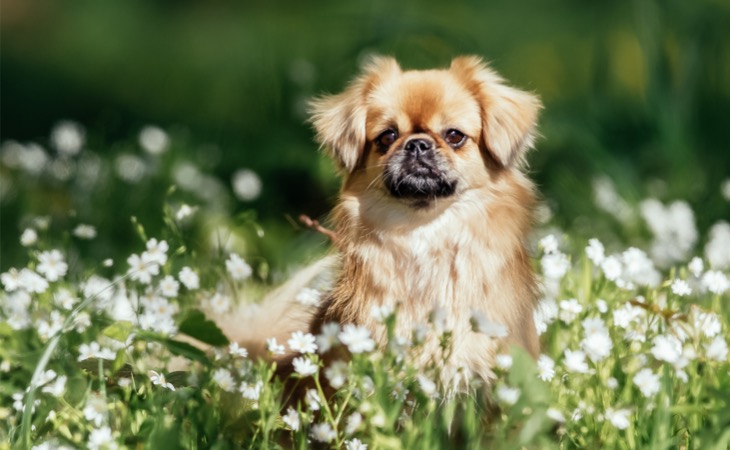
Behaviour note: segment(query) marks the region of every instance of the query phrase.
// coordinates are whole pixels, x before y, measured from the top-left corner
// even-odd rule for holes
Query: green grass
[[[515,347],[496,370],[494,384],[455,395],[431,384],[439,379],[439,366],[413,367],[410,354],[419,350],[419,329],[408,343],[393,338],[388,348],[354,355],[341,369],[346,375],[338,392],[327,402],[316,375],[306,405],[286,405],[284,381],[275,378],[273,364],[233,354],[219,329],[199,312],[214,299],[220,304],[255,301],[276,281],[286,279],[290,266],[323,251],[316,239],[300,238],[283,243],[285,234],[258,223],[253,212],[235,216],[218,202],[196,199],[193,192],[169,187],[173,182],[174,155],[143,156],[145,164],[157,170],[142,180],[163,203],[154,226],[135,219],[127,224],[135,238],[130,241],[106,235],[105,222],[131,219],[134,184],[117,195],[115,204],[99,194],[121,186],[111,175],[89,187],[4,164],[0,168],[27,209],[19,222],[38,236],[17,245],[21,233],[3,232],[3,246],[17,246],[12,259],[3,261],[3,291],[0,295],[0,449],[9,448],[310,448],[319,438],[323,448],[356,448],[355,439],[371,449],[516,448],[722,449],[730,444],[730,365],[727,352],[729,314],[726,267],[711,268],[706,257],[701,273],[689,269],[689,258],[700,253],[698,248],[659,271],[646,255],[650,246],[646,229],[633,224],[625,232],[646,254],[614,239],[607,245],[623,270],[617,280],[594,253],[586,254],[587,236],[566,230],[535,245],[535,266],[545,281],[545,298],[539,307],[543,356],[537,362]],[[127,258],[145,252],[157,254],[156,272],[148,280],[130,269]],[[27,216],[33,204],[61,200],[47,219]],[[219,349],[207,354],[179,339],[188,334]],[[96,225],[98,235],[91,239],[73,231],[80,222]],[[197,273],[200,286],[170,280],[180,280],[183,266]],[[231,269],[232,253],[242,254],[251,274]],[[175,217],[182,202],[198,208],[190,217]],[[316,353],[303,356],[318,365],[318,375],[330,378]],[[184,370],[167,371],[172,357],[185,359]],[[686,281],[692,293],[685,295],[674,284],[677,279]],[[598,224],[615,219],[597,213],[593,219]],[[100,165],[112,171],[113,161],[101,156]],[[448,350],[450,333],[444,332],[440,340]],[[289,265],[275,256],[289,253]],[[426,324],[427,333],[438,333],[432,324]],[[94,157],[86,149],[78,158]],[[383,320],[392,325],[392,314]]]

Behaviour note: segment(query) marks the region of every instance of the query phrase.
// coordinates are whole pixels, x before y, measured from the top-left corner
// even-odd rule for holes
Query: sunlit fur
[[[435,335],[427,340],[418,362],[443,361],[442,382],[458,389],[471,375],[490,381],[495,355],[508,343],[518,343],[535,356],[540,351],[532,316],[537,290],[525,246],[535,200],[534,187],[521,170],[525,151],[531,147],[540,103],[535,96],[506,85],[502,79],[477,57],[463,57],[453,60],[448,70],[403,71],[393,58],[375,58],[341,94],[317,99],[312,105],[312,119],[319,141],[338,163],[344,176],[340,199],[333,213],[342,267],[334,287],[310,326],[315,333],[323,323],[332,321],[365,325],[381,345],[386,342],[385,329],[371,315],[374,306],[389,306],[397,310],[397,332],[407,337],[416,325],[427,323],[434,308],[444,311],[447,326],[453,330],[452,352],[445,362]],[[392,196],[382,180],[390,159],[415,135],[434,140],[447,174],[457,180],[455,191],[450,196],[414,200]],[[503,342],[473,331],[470,320],[475,310],[508,328],[510,336]],[[396,128],[400,136],[385,152],[373,143],[379,134],[387,128]],[[454,150],[443,139],[447,129],[457,129],[467,135],[466,144]]]

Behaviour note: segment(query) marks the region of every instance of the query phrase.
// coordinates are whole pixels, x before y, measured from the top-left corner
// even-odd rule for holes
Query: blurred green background
[[[531,171],[553,213],[552,224],[575,234],[599,234],[592,196],[592,180],[604,173],[615,181],[619,193],[631,203],[650,195],[665,200],[684,198],[694,207],[701,233],[719,218],[730,217],[729,203],[720,196],[720,183],[730,175],[730,149],[727,130],[730,119],[730,4],[727,0],[661,1],[411,1],[256,1],[88,0],[66,1],[4,0],[2,4],[0,69],[2,141],[36,142],[48,148],[49,132],[60,119],[74,120],[86,127],[86,148],[104,160],[124,152],[140,154],[135,135],[147,124],[159,125],[170,134],[172,144],[167,156],[155,161],[164,175],[183,160],[221,180],[219,209],[232,217],[252,209],[268,234],[250,254],[259,254],[280,267],[321,238],[297,228],[291,218],[303,213],[320,218],[331,208],[339,183],[329,162],[319,155],[306,119],[305,100],[318,93],[339,91],[357,71],[360,60],[370,53],[395,55],[407,69],[445,65],[457,54],[481,55],[515,85],[539,93],[545,105],[540,127],[542,137],[530,158]],[[130,253],[135,240],[129,218],[135,215],[153,236],[163,227],[162,209],[172,177],[161,175],[131,184],[115,178],[113,172],[102,172],[103,182],[83,194],[70,181],[58,182],[42,175],[31,181],[6,167],[0,169],[6,181],[1,201],[2,271],[15,264],[24,252],[17,237],[35,215],[49,215],[61,226],[77,221],[96,225],[100,237],[86,249],[99,256]],[[230,195],[230,176],[240,168],[251,168],[263,179],[263,191],[257,199],[246,203]],[[204,202],[188,191],[177,199],[196,205]],[[608,217],[605,231],[621,234]],[[248,212],[238,223],[249,223],[253,216]]]

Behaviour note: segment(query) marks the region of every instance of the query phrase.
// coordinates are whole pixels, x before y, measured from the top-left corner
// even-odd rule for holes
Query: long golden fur
[[[540,349],[532,317],[537,290],[525,245],[535,201],[534,187],[521,170],[526,150],[532,146],[540,102],[535,96],[509,86],[478,57],[458,57],[445,70],[403,71],[393,58],[378,57],[342,93],[313,101],[311,118],[320,143],[338,163],[345,177],[333,218],[342,267],[333,289],[315,316],[310,328],[315,333],[324,322],[353,323],[367,327],[380,345],[385,344],[386,330],[372,315],[373,306],[397,309],[397,332],[407,336],[416,325],[426,323],[434,309],[444,311],[447,327],[453,331],[452,354],[444,364],[442,382],[456,386],[474,376],[490,380],[495,356],[505,343],[519,344],[535,356]],[[471,319],[475,313],[506,326],[509,334],[504,341],[473,330]],[[441,357],[436,337],[426,341],[421,358],[423,363]],[[463,135],[463,141],[453,145]]]

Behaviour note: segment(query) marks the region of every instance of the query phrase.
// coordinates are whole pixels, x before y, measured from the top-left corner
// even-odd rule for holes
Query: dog
[[[384,348],[388,338],[386,327],[372,313],[374,308],[396,311],[395,333],[406,337],[417,326],[433,319],[433,311],[439,311],[445,326],[451,333],[451,350],[445,361],[437,336],[427,336],[414,363],[427,364],[436,361],[441,365],[441,383],[449,389],[463,390],[474,377],[489,383],[494,377],[495,356],[512,344],[519,345],[536,357],[540,349],[532,314],[539,292],[526,246],[536,199],[534,184],[524,175],[525,153],[533,146],[541,103],[535,95],[507,85],[503,79],[477,56],[455,57],[448,68],[435,70],[403,70],[392,57],[374,57],[342,93],[316,98],[311,104],[311,120],[319,143],[336,163],[344,178],[338,202],[332,214],[333,236],[339,255],[339,269],[332,288],[313,314],[300,314],[288,324],[290,330],[300,326],[317,335],[325,323],[354,324],[367,328],[377,344]],[[503,328],[503,333],[480,332],[474,328],[475,316]]]

